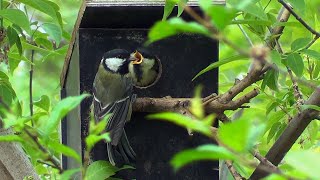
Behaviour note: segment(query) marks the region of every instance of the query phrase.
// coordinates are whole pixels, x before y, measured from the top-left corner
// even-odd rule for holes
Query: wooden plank
[[[165,4],[165,0],[87,0],[88,7],[89,6],[109,6],[113,5],[124,6],[162,6]],[[213,4],[222,5],[226,4],[225,0],[213,0]],[[188,5],[198,5],[198,0],[190,0],[188,3]]]
[[[67,76],[69,66],[71,57],[74,47],[75,42],[79,27],[80,27],[81,21],[86,8],[86,3],[84,0],[80,8],[77,19],[75,23],[74,28],[73,30],[71,39],[69,43],[69,47],[66,55],[63,67],[60,78],[60,84],[61,88],[64,88],[65,86],[65,80]]]
[[[40,179],[38,175],[36,173],[28,157],[23,150],[20,144],[16,142],[0,142],[0,179],[5,180],[23,179],[30,176],[31,178],[35,180],[39,180]],[[13,133],[14,132],[10,129],[4,129],[0,128],[0,136],[12,135]]]

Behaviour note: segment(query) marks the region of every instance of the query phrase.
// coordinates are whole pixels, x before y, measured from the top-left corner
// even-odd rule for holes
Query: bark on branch
[[[309,109],[307,109],[296,115],[291,121],[288,125],[287,127],[278,139],[270,149],[267,154],[266,157],[271,163],[277,166],[281,161],[284,157],[286,153],[290,150],[292,146],[299,137],[303,132],[311,121],[319,116],[319,112],[315,110]],[[315,89],[315,90],[308,100],[305,104],[314,105],[320,106],[320,87],[319,87]],[[263,172],[257,168],[253,173],[250,178],[251,179],[260,179],[268,175],[268,173],[264,172]],[[260,163],[259,167],[262,164]]]
[[[179,114],[182,109],[186,109],[190,106],[191,98],[151,98],[146,97],[144,98],[137,98],[133,105],[133,111],[138,112],[149,112],[153,113],[158,112],[163,112],[168,111],[175,112],[179,112]],[[227,103],[221,103],[221,97],[213,97],[214,101],[213,99],[210,103],[210,99],[203,105],[205,105],[205,109],[207,113],[221,113],[226,110],[235,110],[239,108],[244,104],[249,102],[252,98],[256,97],[259,93],[259,92],[256,88],[248,93],[239,98],[234,101],[231,101]]]

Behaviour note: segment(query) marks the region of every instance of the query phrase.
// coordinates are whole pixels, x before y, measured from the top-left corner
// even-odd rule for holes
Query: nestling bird
[[[155,59],[149,54],[144,52],[143,55],[137,51],[131,54],[127,51],[123,49],[115,49],[105,53],[102,59],[95,77],[93,85],[93,94],[94,98],[93,103],[93,109],[96,122],[102,120],[107,114],[111,114],[106,127],[106,131],[110,133],[111,142],[106,142],[108,156],[110,163],[114,165],[118,163],[116,156],[120,155],[125,162],[129,163],[130,159],[135,160],[136,155],[129,142],[124,129],[125,123],[130,120],[132,109],[132,104],[135,99],[135,95],[133,93],[133,85],[145,87],[148,86],[153,85],[158,77],[157,73],[161,72],[159,62],[155,62]]]
[[[130,54],[130,58],[131,60],[135,59],[139,59],[140,60],[135,63],[130,63],[129,66],[129,70],[131,77],[132,75],[133,82],[136,87],[142,88],[146,88],[151,86],[155,84],[159,79],[161,75],[162,69],[161,63],[159,59],[148,50],[145,48],[138,48],[135,52]]]

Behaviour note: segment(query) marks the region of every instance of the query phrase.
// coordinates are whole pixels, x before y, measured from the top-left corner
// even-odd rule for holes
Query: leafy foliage
[[[237,47],[251,54],[251,44],[248,39],[255,45],[278,41],[268,54],[268,63],[272,64],[273,68],[265,73],[262,80],[249,87],[261,90],[260,95],[250,102],[250,108],[224,112],[233,122],[222,124],[216,131],[211,127],[216,115],[207,115],[202,106],[200,89],[197,89],[190,110],[193,118],[179,114],[168,112],[151,115],[148,118],[165,120],[212,138],[216,138],[221,146],[211,144],[185,150],[176,154],[170,162],[175,171],[195,161],[208,160],[234,160],[233,166],[247,179],[253,170],[252,164],[254,157],[248,152],[254,148],[262,154],[266,154],[270,147],[280,136],[295,115],[299,112],[298,107],[302,110],[309,109],[320,111],[319,105],[298,105],[294,84],[287,74],[287,68],[292,70],[294,78],[298,79],[298,86],[304,99],[311,95],[313,88],[305,85],[301,81],[319,85],[320,71],[320,57],[318,40],[293,18],[286,22],[277,21],[278,12],[280,5],[277,1],[259,0],[229,0],[227,6],[221,6],[213,5],[211,0],[199,0],[199,6],[206,16],[206,23],[187,21],[180,17],[188,0],[166,0],[162,21],[156,22],[149,32],[147,44],[151,43],[183,33],[198,35],[220,39],[220,60],[213,63],[199,72],[194,79],[209,71],[219,67],[219,93],[227,92],[230,87],[235,84],[234,79],[242,79],[251,68],[252,60],[249,56],[240,54],[234,46],[228,47],[228,43],[224,44],[227,37]],[[20,142],[25,150],[38,173],[43,178],[48,176],[55,177],[58,171],[42,164],[40,160],[50,164],[49,156],[54,159],[62,154],[73,158],[78,162],[83,164],[82,168],[69,170],[60,175],[60,179],[69,179],[77,173],[83,172],[86,179],[111,179],[118,170],[133,168],[126,166],[119,168],[114,167],[105,161],[98,161],[91,164],[85,163],[77,152],[59,142],[58,125],[63,117],[78,105],[87,95],[58,100],[58,78],[55,74],[59,74],[64,57],[68,48],[72,23],[66,23],[65,14],[75,19],[77,8],[74,4],[81,2],[71,1],[66,1],[67,5],[57,5],[63,1],[37,0],[3,1],[4,6],[0,11],[1,38],[0,49],[1,64],[0,69],[0,114],[3,128],[12,128],[16,133],[0,137],[0,141],[7,142]],[[319,122],[313,121],[293,146],[292,151],[287,154],[284,161],[279,166],[284,175],[271,175],[266,179],[284,179],[289,176],[305,179],[320,179],[318,167],[313,164],[319,159]],[[295,12],[313,28],[319,32],[319,14],[318,9],[320,1],[302,0],[288,0]],[[104,132],[108,117],[96,124],[92,118],[90,122],[89,134],[85,140],[87,149],[85,153],[86,157],[98,141],[111,141],[108,132]],[[33,82],[32,115],[29,105],[29,71],[32,66],[36,71]],[[269,30],[282,26],[286,27],[282,34],[273,34]],[[170,18],[176,4],[178,8],[177,17]],[[51,72],[52,66],[61,66],[55,71]],[[74,14],[69,13],[72,6]],[[218,33],[212,36],[212,30]],[[281,44],[281,52],[277,46]],[[47,152],[41,151],[43,147]]]

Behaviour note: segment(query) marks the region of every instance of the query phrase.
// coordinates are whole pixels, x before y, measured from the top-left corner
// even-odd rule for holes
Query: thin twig
[[[228,160],[226,160],[225,163],[227,167],[229,170],[229,171],[234,178],[236,180],[245,180],[245,178],[240,175],[234,167],[232,161]]]
[[[277,140],[269,150],[266,156],[266,157],[272,164],[277,165],[280,163],[286,154],[291,148],[296,141],[301,135],[306,128],[312,120],[319,116],[319,111],[318,111],[311,109],[306,109],[294,117],[287,126],[286,128]],[[320,104],[320,87],[315,89],[313,93],[310,97],[306,103],[306,104],[319,106]],[[252,179],[260,179],[268,175],[270,173],[262,172],[258,169],[256,169],[251,176]],[[262,164],[260,163],[259,167]]]
[[[51,162],[55,168],[59,170],[60,173],[64,172],[63,171],[63,169],[62,169],[59,161],[52,155],[51,154],[39,141],[37,136],[32,134],[27,128],[25,128],[23,129],[26,134],[32,139],[41,151],[47,155],[48,155],[47,161]]]
[[[297,20],[308,30],[313,34],[319,37],[320,37],[320,33],[315,30],[306,23],[298,14],[294,11],[293,10],[287,3],[282,0],[278,0],[278,2],[282,4]]]
[[[184,10],[193,18],[199,23],[208,29],[211,33],[211,38],[217,40],[224,42],[227,45],[232,48],[236,50],[241,54],[249,57],[250,55],[246,50],[242,49],[224,36],[220,34],[217,30],[211,23],[212,22],[207,21],[197,14],[193,9],[188,6],[186,6]]]
[[[269,0],[267,4],[264,8],[265,11],[266,9],[269,5],[271,2],[271,0]]]
[[[4,18],[0,17],[0,27],[2,30],[3,26],[3,19]],[[0,0],[0,10],[4,9],[3,8],[3,0]]]
[[[316,36],[312,39],[313,40],[309,42],[309,44],[303,49],[308,49],[309,48],[318,40],[320,36],[314,35]]]
[[[299,113],[301,112],[301,105],[303,105],[304,101],[302,93],[299,88],[298,84],[295,78],[294,77],[292,70],[287,66],[286,67],[287,71],[292,82],[293,86],[294,96],[296,99],[297,100],[296,105],[297,108]],[[280,22],[287,22],[291,14],[289,10],[284,7],[282,7],[279,12],[277,20]],[[275,48],[275,44],[277,48],[277,50],[280,54],[284,54],[284,53],[280,44],[278,40],[279,40],[280,36],[277,36],[279,37],[273,39],[269,45],[272,49]],[[285,26],[279,26],[281,27],[276,27],[272,29],[269,29],[270,33],[273,35],[278,35],[282,34],[283,31]],[[285,4],[291,8],[289,9],[292,9],[291,5],[287,3]]]
[[[31,61],[29,75],[30,76],[29,79],[29,102],[30,114],[31,118],[33,115],[33,91],[32,93],[33,87],[33,78],[34,64],[33,66],[34,60],[34,50],[31,50]],[[31,123],[33,127],[35,123],[33,119],[32,117],[31,119]]]
[[[250,153],[261,162],[265,164],[267,166],[272,169],[276,172],[280,172],[279,168],[271,163],[269,160],[264,157],[256,150],[251,150]]]
[[[243,34],[250,45],[252,48],[253,44],[253,43],[249,36],[245,31],[241,24],[237,24],[237,25],[241,31],[242,33]],[[237,20],[236,17],[235,20]]]
[[[54,165],[41,160],[37,160],[37,162],[51,167],[57,169]]]

